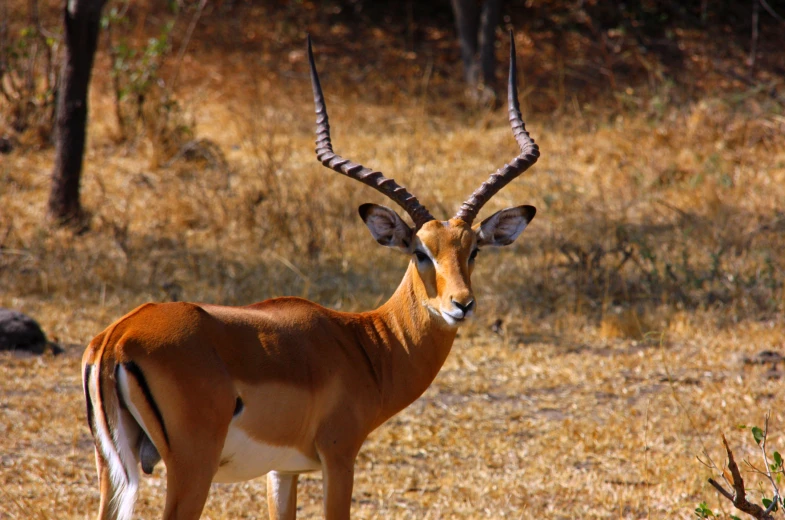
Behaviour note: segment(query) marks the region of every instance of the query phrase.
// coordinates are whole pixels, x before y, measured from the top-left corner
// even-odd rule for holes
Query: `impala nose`
[[[452,300],[453,305],[462,312],[461,319],[465,318],[466,315],[474,308],[475,302],[472,298],[466,304],[462,304],[454,300]]]

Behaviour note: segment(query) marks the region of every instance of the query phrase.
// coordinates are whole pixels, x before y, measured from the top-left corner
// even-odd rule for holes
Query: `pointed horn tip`
[[[316,68],[315,60],[313,51],[312,46],[312,40],[310,34],[311,33],[307,33],[306,40],[306,45],[307,49],[306,50],[308,61],[309,67],[312,73],[316,72],[315,68]]]
[[[360,175],[365,167],[361,165],[352,163],[333,152],[330,138],[328,118],[314,58],[310,33],[306,33],[307,53],[309,61],[317,114],[317,145],[315,150],[318,160],[326,167],[355,179],[380,191],[397,203],[411,216],[417,228],[430,221],[435,219],[426,208],[419,203],[414,195],[408,193],[404,187],[398,185],[392,178],[385,178],[380,171],[370,171],[366,174]],[[351,165],[347,168],[347,163]]]

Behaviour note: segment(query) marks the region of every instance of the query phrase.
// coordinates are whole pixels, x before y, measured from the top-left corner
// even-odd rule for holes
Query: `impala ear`
[[[412,249],[413,237],[414,232],[395,211],[384,206],[368,203],[359,206],[359,213],[374,238],[379,244],[399,250],[406,253],[411,253]]]
[[[522,206],[501,210],[486,219],[480,224],[473,228],[477,234],[478,246],[504,246],[512,243],[524,230],[528,224],[535,216],[536,210],[533,206],[524,205]]]

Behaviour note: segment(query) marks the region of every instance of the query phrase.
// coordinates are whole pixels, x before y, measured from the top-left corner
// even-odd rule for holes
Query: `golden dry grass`
[[[783,447],[782,374],[743,361],[760,351],[785,348],[785,213],[785,122],[782,107],[756,92],[715,95],[669,107],[656,89],[630,97],[632,108],[607,112],[590,103],[564,104],[554,114],[536,111],[537,90],[524,99],[526,123],[544,153],[535,168],[498,195],[482,213],[525,202],[539,207],[536,219],[514,247],[481,253],[473,280],[480,306],[477,318],[463,330],[442,372],[423,397],[368,438],[357,463],[353,511],[355,518],[687,518],[702,499],[716,511],[723,507],[705,479],[711,474],[694,458],[706,448],[721,462],[720,432],[727,432],[738,458],[756,458],[750,434],[735,430],[737,424],[761,424],[765,410],[772,408],[772,445]],[[50,228],[44,218],[52,151],[19,150],[0,159],[0,305],[30,313],[68,349],[63,357],[0,354],[0,518],[86,518],[96,510],[98,493],[80,386],[79,362],[82,346],[114,319],[143,301],[179,298],[241,305],[278,295],[302,295],[329,306],[349,310],[369,309],[391,294],[405,268],[406,259],[375,245],[357,216],[355,207],[366,201],[385,203],[380,195],[322,168],[313,158],[312,108],[298,29],[253,20],[258,34],[240,49],[200,47],[184,63],[180,99],[197,120],[196,134],[219,145],[229,165],[181,159],[161,168],[150,168],[148,142],[115,145],[105,56],[100,56],[91,98],[92,114],[82,198],[93,219],[85,235]],[[503,111],[457,111],[459,88],[422,82],[392,51],[382,55],[410,75],[411,90],[387,82],[379,68],[369,67],[367,85],[358,85],[351,75],[359,65],[331,71],[331,64],[346,60],[315,42],[338,152],[388,173],[415,192],[437,217],[446,218],[487,175],[516,153]],[[204,518],[265,518],[264,479],[214,487]],[[137,512],[139,518],[157,518],[164,502],[163,469],[142,483]],[[303,476],[299,489],[301,518],[321,515],[320,476]],[[521,62],[532,57],[532,45],[521,45]]]
[[[716,511],[718,501],[704,480],[710,475],[694,458],[705,446],[721,461],[718,433],[728,432],[739,457],[757,458],[748,434],[734,431],[736,424],[761,422],[761,409],[772,407],[775,427],[784,421],[777,405],[783,397],[780,381],[768,379],[764,367],[745,367],[741,359],[764,346],[781,345],[782,329],[765,322],[736,326],[710,336],[704,331],[714,325],[712,317],[682,318],[666,331],[663,344],[604,340],[590,327],[577,325],[571,334],[528,333],[542,329],[536,321],[521,320],[506,336],[483,334],[461,338],[435,383],[422,398],[371,436],[358,458],[353,510],[356,518],[687,518],[698,501],[706,499]],[[97,492],[80,388],[77,348],[64,357],[25,358],[3,355],[2,513],[4,518],[85,518],[97,507]],[[265,514],[264,479],[240,484],[214,486],[204,518],[261,518]],[[165,489],[162,466],[153,477],[143,479],[137,517],[154,518],[160,514]],[[299,489],[302,518],[321,515],[321,488],[318,476],[304,476]],[[782,446],[783,436],[776,430],[771,443]]]

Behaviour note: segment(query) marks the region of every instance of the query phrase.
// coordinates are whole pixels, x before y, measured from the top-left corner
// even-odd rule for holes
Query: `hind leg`
[[[99,520],[114,520],[116,517],[111,503],[111,499],[113,495],[113,490],[110,476],[108,466],[96,446],[95,453],[96,465],[100,486],[100,501],[99,510],[96,518]]]
[[[212,479],[212,472],[207,472],[202,469],[194,468],[190,470],[186,467],[180,468],[173,468],[168,464],[167,469],[167,486],[166,503],[164,515],[164,520],[194,520],[199,519],[207,499]]]
[[[167,472],[167,483],[166,502],[164,520],[196,520],[200,517],[208,496],[211,484],[218,467],[228,426],[228,422],[194,430],[176,430],[172,427],[171,450],[163,456]]]

